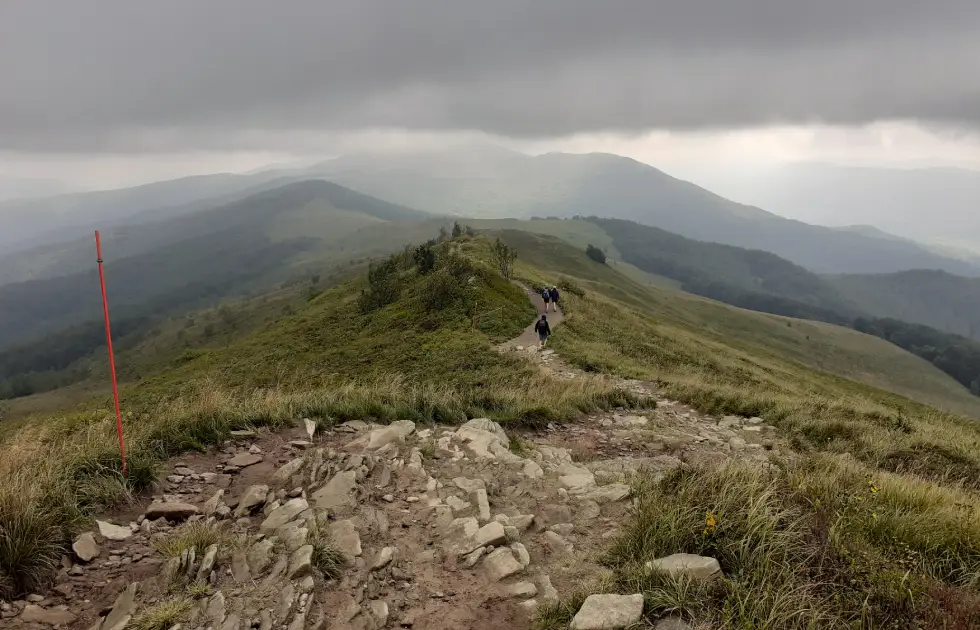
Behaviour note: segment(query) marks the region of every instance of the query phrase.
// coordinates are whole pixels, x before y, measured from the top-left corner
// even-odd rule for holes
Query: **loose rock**
[[[132,530],[128,527],[118,526],[108,522],[97,520],[96,523],[98,527],[100,535],[109,540],[118,541],[124,541],[131,537],[133,534]]]
[[[73,544],[72,548],[77,558],[82,562],[89,562],[96,558],[100,555],[101,550],[91,532],[86,532],[78,537]]]
[[[654,560],[646,564],[647,569],[662,571],[672,576],[685,576],[693,579],[706,580],[712,580],[722,576],[722,570],[717,560],[709,557],[681,553]]]
[[[626,595],[592,595],[587,598],[581,608],[572,621],[569,630],[616,630],[629,627],[641,621],[644,601],[642,594]]]

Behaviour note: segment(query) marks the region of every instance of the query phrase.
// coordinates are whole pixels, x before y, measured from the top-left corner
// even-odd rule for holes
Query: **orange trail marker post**
[[[123,476],[127,477],[125,450],[122,422],[113,349],[109,314],[103,265],[100,236],[99,231],[95,231],[95,239],[103,305],[107,342],[114,400]]]

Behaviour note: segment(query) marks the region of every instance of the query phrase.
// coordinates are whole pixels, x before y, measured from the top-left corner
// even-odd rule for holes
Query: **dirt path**
[[[536,323],[542,314],[546,314],[550,327],[553,331],[560,325],[564,317],[561,310],[546,313],[544,302],[540,294],[519,283],[515,283],[523,289],[532,303],[536,308],[538,315],[524,331],[521,335],[500,346],[507,349],[519,346],[525,347],[538,345],[538,336],[534,329]]]
[[[486,419],[473,419],[461,427],[419,426],[404,420],[385,427],[354,420],[309,437],[304,420],[283,433],[240,433],[209,453],[186,455],[170,461],[154,497],[105,518],[121,525],[93,530],[94,558],[78,552],[66,561],[53,590],[40,601],[9,603],[0,626],[29,630],[48,630],[56,626],[84,630],[123,630],[127,622],[179,600],[189,607],[180,619],[183,630],[380,630],[386,628],[485,630],[501,628],[527,630],[538,607],[590,586],[603,570],[593,560],[626,521],[632,489],[628,481],[639,472],[656,475],[690,464],[736,457],[764,463],[771,449],[782,449],[771,428],[757,418],[711,417],[657,395],[652,384],[612,377],[620,386],[657,399],[656,408],[602,412],[537,433],[515,434]],[[596,378],[566,364],[552,349],[538,350],[533,328],[499,349],[520,354],[559,379]],[[312,569],[309,556],[318,531],[347,559],[334,577]],[[212,534],[196,547],[192,544],[203,530]],[[554,327],[561,323],[561,313],[548,317]],[[528,294],[540,311],[541,298]]]

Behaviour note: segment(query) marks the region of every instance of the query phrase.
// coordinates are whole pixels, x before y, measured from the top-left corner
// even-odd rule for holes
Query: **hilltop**
[[[215,520],[176,526],[147,520],[150,533],[113,548],[128,558],[139,549],[133,570],[110,561],[96,560],[95,575],[132,576],[139,566],[166,563],[168,549],[197,549],[197,559],[177,557],[177,570],[204,576],[155,592],[157,569],[139,578],[151,594],[133,598],[134,615],[164,615],[157,605],[172,603],[164,619],[180,619],[194,613],[251,619],[250,601],[284,623],[339,605],[361,584],[400,621],[411,611],[409,599],[352,557],[363,555],[371,563],[389,547],[390,566],[432,598],[437,587],[452,607],[421,607],[425,614],[487,610],[515,627],[527,627],[531,587],[498,599],[496,580],[518,589],[516,580],[531,581],[537,598],[537,623],[543,628],[564,628],[594,591],[641,597],[652,620],[673,613],[720,627],[839,627],[869,618],[882,627],[913,618],[924,624],[968,627],[977,621],[973,578],[980,570],[980,530],[961,511],[975,509],[980,433],[975,422],[929,405],[946,402],[977,416],[976,400],[935,367],[875,337],[828,325],[742,310],[661,287],[646,287],[555,237],[507,229],[496,234],[519,255],[511,277],[527,286],[555,283],[562,287],[564,322],[556,330],[552,351],[500,350],[535,318],[535,308],[521,287],[502,277],[489,237],[433,243],[434,265],[427,256],[407,250],[371,265],[366,273],[317,295],[295,311],[223,345],[188,356],[124,388],[130,479],[120,477],[113,422],[103,397],[72,410],[28,419],[6,437],[1,471],[9,483],[0,491],[0,529],[17,534],[0,553],[0,588],[37,589],[88,516],[106,514],[122,497],[148,510],[144,490],[193,502],[193,510],[215,509]],[[253,553],[255,526],[297,498],[322,508],[348,476],[341,503],[313,521],[299,521],[313,558],[304,573],[284,550],[269,554],[285,564],[260,575],[278,593],[296,593],[284,609],[223,577],[237,553]],[[503,512],[506,545],[485,558],[473,555],[473,571],[442,544],[473,539],[489,523],[482,502]],[[283,493],[248,504],[266,512],[237,523],[226,515],[253,485],[271,482],[278,463],[289,470],[279,480],[304,471]],[[677,552],[713,559],[712,583],[678,580],[676,575],[642,569]],[[219,491],[209,509],[203,472],[231,483],[228,496]],[[488,432],[491,458],[465,444]],[[214,543],[214,579],[200,569],[202,556]],[[310,417],[318,434],[312,444],[296,445]],[[350,617],[380,614],[381,606],[364,600]],[[387,435],[395,441],[384,454],[363,448]],[[599,515],[585,522],[572,515],[596,502]],[[454,587],[431,581],[452,565]],[[86,589],[89,581],[64,573],[59,580]],[[76,615],[97,615],[99,605],[76,606]],[[587,549],[600,565],[566,553]],[[530,515],[531,530],[509,520]],[[448,531],[449,520],[459,518],[460,535]],[[351,564],[328,559],[352,552]],[[622,500],[631,495],[634,509],[624,512]]]

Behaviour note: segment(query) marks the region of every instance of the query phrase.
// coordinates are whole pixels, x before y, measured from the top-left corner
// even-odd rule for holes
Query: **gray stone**
[[[522,581],[506,586],[503,590],[504,594],[510,597],[525,599],[531,598],[536,596],[538,592],[537,588],[532,582]]]
[[[218,544],[211,544],[206,550],[197,574],[197,581],[207,581],[212,571],[213,571],[218,551]]]
[[[543,600],[551,602],[557,602],[560,598],[558,593],[552,584],[550,576],[546,575],[542,575],[539,579],[540,589],[541,596]]]
[[[118,526],[105,521],[97,520],[96,522],[100,535],[109,540],[116,541],[124,541],[131,537],[133,534],[132,530],[128,527]]]
[[[287,550],[291,553],[304,546],[308,543],[309,529],[295,524],[291,524],[278,529],[277,533],[284,543]]]
[[[654,627],[657,630],[693,630],[693,627],[687,621],[679,617],[673,616],[658,620]]]
[[[461,512],[468,509],[473,506],[470,502],[465,501],[454,495],[451,495],[445,499],[445,503],[451,508],[453,512]]]
[[[220,507],[224,505],[222,501],[225,491],[222,489],[218,489],[215,493],[203,506],[203,514],[206,516],[211,516],[217,514]]]
[[[514,543],[520,541],[520,531],[516,527],[510,526],[505,526],[504,529],[506,538],[508,543]]]
[[[455,518],[450,524],[447,532],[450,536],[455,535],[461,535],[464,537],[473,537],[480,529],[479,523],[475,517],[466,517],[464,518]]]
[[[393,547],[384,547],[380,552],[372,564],[371,569],[374,570],[379,570],[388,566],[394,558],[397,552],[397,548]]]
[[[234,513],[236,517],[240,517],[249,514],[255,509],[264,505],[269,491],[269,486],[263,484],[259,485],[253,485],[248,488],[242,496]]]
[[[39,623],[51,626],[65,626],[74,622],[78,618],[74,614],[65,609],[57,608],[50,608],[46,609],[34,604],[28,604],[23,610],[20,615],[19,620],[24,623]]]
[[[573,494],[582,494],[594,489],[597,485],[594,475],[590,472],[582,474],[561,475],[558,480],[561,487]]]
[[[294,551],[290,558],[289,569],[289,578],[292,580],[297,580],[305,577],[311,573],[312,569],[312,558],[314,550],[313,545],[306,545]]]
[[[357,486],[357,477],[354,471],[338,472],[325,486],[312,495],[313,502],[319,509],[336,510],[357,505],[355,494]]]
[[[166,478],[169,483],[177,484],[182,483],[186,477],[179,475],[170,475]]]
[[[186,519],[194,515],[199,514],[199,509],[195,506],[190,504],[179,502],[161,502],[157,503],[152,503],[147,509],[145,514],[146,519],[155,520],[162,518],[171,521],[177,521]]]
[[[521,564],[515,557],[511,549],[505,547],[497,549],[488,555],[483,561],[484,572],[489,580],[493,582],[498,582],[523,571],[524,567]]]
[[[579,504],[579,506],[575,514],[576,518],[584,522],[588,522],[598,518],[601,514],[601,509],[597,501],[589,499],[583,499]]]
[[[544,472],[540,465],[531,460],[526,460],[522,469],[522,473],[527,477],[534,479],[538,479],[544,477]]]
[[[264,458],[261,454],[249,453],[244,453],[236,455],[226,464],[238,468],[242,468],[254,465],[262,462]]]
[[[253,576],[257,577],[272,563],[271,553],[275,544],[275,540],[271,538],[266,538],[252,546],[248,551],[246,556],[248,566]]]
[[[530,565],[531,559],[528,551],[523,543],[515,542],[510,545],[521,565],[526,568]]]
[[[272,478],[273,482],[277,484],[283,484],[288,483],[290,479],[301,471],[305,462],[304,458],[297,458],[284,465],[276,471]]]
[[[86,563],[91,561],[99,556],[102,551],[96,542],[91,532],[86,532],[79,536],[72,545],[72,549],[79,560]]]
[[[673,576],[685,576],[693,579],[706,580],[713,580],[722,576],[722,570],[717,560],[709,557],[681,553],[657,559],[646,564],[647,569],[660,571]]]
[[[262,450],[258,445],[254,444],[252,445],[251,445],[249,449],[249,453],[255,455],[262,454]]]
[[[486,547],[479,547],[479,548],[469,553],[466,557],[462,564],[464,568],[473,568],[486,553],[487,549]]]
[[[303,420],[305,429],[308,436],[311,441],[313,439],[316,432],[317,426],[315,422],[308,418]]]
[[[333,523],[328,527],[333,541],[338,549],[351,561],[357,557],[362,555],[362,549],[359,535],[354,523],[352,520],[342,520]]]
[[[217,591],[208,602],[205,614],[207,619],[211,621],[216,627],[224,622],[226,615],[226,602],[225,597],[221,591]]]
[[[136,609],[136,597],[138,589],[138,583],[132,583],[118,596],[114,603],[111,611],[105,619],[102,625],[102,630],[123,630],[131,619]]]
[[[454,486],[470,494],[478,490],[486,490],[486,483],[481,479],[470,479],[462,477],[460,477],[453,479]]]
[[[187,467],[179,466],[174,469],[175,474],[186,477],[192,476],[196,474],[193,470]]]
[[[571,630],[616,630],[626,628],[639,622],[642,617],[644,600],[642,593],[633,595],[592,595],[587,598],[569,626]]]
[[[286,573],[289,563],[289,557],[284,554],[280,554],[276,559],[271,569],[264,579],[261,584],[261,588],[267,588],[281,581],[282,576]]]
[[[236,551],[232,556],[232,562],[231,566],[233,579],[240,584],[249,582],[251,578],[248,562],[247,555],[244,551]]]
[[[478,509],[478,518],[480,522],[485,523],[491,520],[491,512],[486,489],[478,489],[473,493],[473,497]]]
[[[410,435],[415,431],[415,425],[412,421],[403,420],[391,423],[389,426],[370,431],[367,435],[362,436],[346,446],[347,449],[355,450],[377,451],[391,444],[403,442]]]
[[[465,555],[477,548],[493,545],[494,546],[505,544],[507,540],[506,533],[502,524],[498,522],[491,522],[479,529],[469,540],[465,542],[461,551],[460,555]]]
[[[740,452],[746,449],[746,441],[738,437],[734,437],[729,440],[729,445],[732,451]]]
[[[582,499],[601,504],[617,502],[629,498],[631,493],[631,489],[629,485],[621,483],[614,483],[605,486],[601,486],[593,490],[587,492],[581,495]]]
[[[374,600],[369,603],[368,608],[370,614],[377,623],[377,627],[382,628],[386,627],[388,623],[389,613],[389,608],[387,603],[382,600]]]
[[[573,551],[573,546],[564,539],[561,535],[551,531],[546,531],[544,535],[546,543],[552,551],[557,554],[562,553],[569,553]]]
[[[273,533],[279,528],[295,519],[309,508],[308,502],[302,498],[296,498],[289,501],[285,504],[272,511],[260,526],[260,531],[268,535]]]

